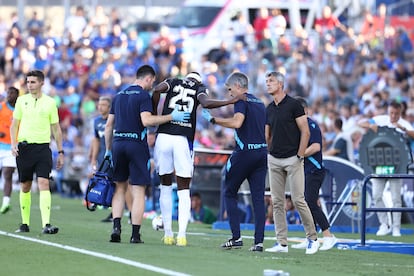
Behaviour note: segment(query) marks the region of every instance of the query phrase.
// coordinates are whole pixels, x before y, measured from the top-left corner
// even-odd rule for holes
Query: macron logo
[[[90,193],[95,193],[93,194],[101,195],[101,191],[96,190],[92,189],[91,191],[90,189]]]

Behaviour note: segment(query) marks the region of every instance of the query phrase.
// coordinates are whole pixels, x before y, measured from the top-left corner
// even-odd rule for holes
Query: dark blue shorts
[[[33,180],[33,176],[35,173],[37,177],[50,178],[51,171],[53,166],[51,150],[48,143],[40,144],[35,144],[19,143],[18,148],[19,152],[16,158],[16,162],[18,170],[19,178],[20,182],[31,181]]]
[[[113,180],[121,182],[129,180],[131,185],[150,185],[151,181],[150,174],[150,156],[148,146],[146,143],[136,142],[136,141],[114,140],[112,148],[112,153],[114,169],[113,174]]]

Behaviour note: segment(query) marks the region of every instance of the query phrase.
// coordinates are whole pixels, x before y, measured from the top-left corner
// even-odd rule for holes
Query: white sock
[[[162,185],[160,185],[160,209],[161,211],[164,228],[164,235],[169,237],[173,237],[172,226],[172,185],[168,186]]]
[[[10,204],[10,197],[6,196],[5,197],[4,195],[3,200],[2,206],[6,206]]]
[[[186,190],[179,190],[177,193],[179,202],[178,205],[178,219],[179,229],[177,237],[186,237],[186,231],[188,223],[190,218],[191,210],[191,204],[190,193],[189,189],[184,189]]]

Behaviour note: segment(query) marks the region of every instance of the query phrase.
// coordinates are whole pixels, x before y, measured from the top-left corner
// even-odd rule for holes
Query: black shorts
[[[37,178],[38,177],[49,178],[50,176],[53,164],[52,159],[52,155],[51,150],[48,143],[40,144],[28,144],[23,142],[18,145],[19,152],[16,160],[20,182],[32,181],[35,172]]]

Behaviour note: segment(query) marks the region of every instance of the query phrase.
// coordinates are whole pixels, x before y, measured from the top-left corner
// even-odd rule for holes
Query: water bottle
[[[285,272],[282,270],[265,269],[263,272],[263,276],[290,276],[290,273],[289,272]]]
[[[345,244],[338,244],[337,247],[337,249],[342,250],[348,250],[350,248],[349,245]]]

